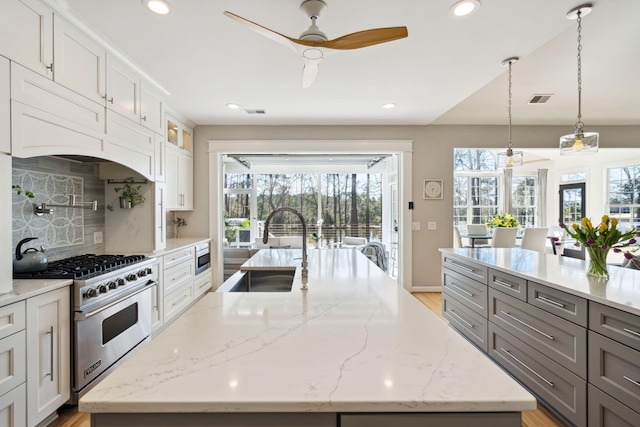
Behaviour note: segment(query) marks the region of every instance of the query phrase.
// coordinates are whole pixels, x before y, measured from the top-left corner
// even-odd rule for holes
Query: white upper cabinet
[[[10,65],[9,60],[0,57],[0,152],[10,153],[11,149],[10,132]]]
[[[38,0],[2,0],[0,10],[0,54],[34,71],[51,78],[53,74],[53,10]]]
[[[106,60],[106,50],[97,42],[57,15],[54,15],[54,80],[66,87],[92,100],[104,105],[106,97],[106,84],[105,80]]]
[[[106,91],[107,107],[108,108],[126,117],[137,122],[140,120],[140,77],[138,73],[118,59],[113,55],[107,54],[107,69],[106,73],[107,81]]]
[[[163,117],[164,111],[164,104],[160,97],[153,90],[150,84],[142,80],[140,88],[140,123],[144,126],[158,134],[164,135]]]

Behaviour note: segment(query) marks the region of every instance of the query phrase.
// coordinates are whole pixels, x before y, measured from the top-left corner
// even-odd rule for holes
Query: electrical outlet
[[[103,232],[101,231],[93,232],[94,244],[99,244],[103,243]]]
[[[436,230],[437,228],[437,223],[434,221],[429,221],[427,225],[428,226],[428,230]]]
[[[420,224],[421,226],[420,222],[413,222],[412,225],[412,230],[415,231],[419,231],[420,229]]]

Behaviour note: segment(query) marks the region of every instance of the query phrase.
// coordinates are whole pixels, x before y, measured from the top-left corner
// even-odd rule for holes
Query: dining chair
[[[454,238],[453,242],[454,244],[454,248],[459,248],[470,247],[470,245],[465,245],[463,244],[461,235],[458,227],[454,225],[453,230],[454,234]]]
[[[467,224],[467,235],[485,235],[489,233],[489,232],[485,224]],[[479,247],[490,247],[488,239],[474,239],[474,247],[478,248]]]
[[[517,227],[496,227],[493,232],[493,238],[491,243],[491,247],[496,248],[511,248],[515,247],[517,232],[518,231]]]
[[[548,238],[549,227],[532,227],[530,228],[526,228],[525,227],[520,246],[521,248],[540,252],[544,252]]]

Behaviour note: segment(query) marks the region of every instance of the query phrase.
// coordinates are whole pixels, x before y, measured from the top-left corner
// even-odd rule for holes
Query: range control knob
[[[145,269],[147,275],[151,275],[153,272],[153,270],[149,267],[147,267],[146,270]]]
[[[98,286],[98,291],[100,294],[107,293],[108,289],[108,287],[107,286],[103,284]]]
[[[137,273],[138,278],[139,277],[143,277],[146,276],[147,273],[145,269],[141,270]]]
[[[87,298],[93,298],[98,296],[98,293],[96,289],[94,288],[90,288],[84,293],[84,297]]]
[[[114,281],[109,281],[107,285],[109,289],[116,289],[118,286],[116,282]]]
[[[133,281],[137,280],[137,275],[133,273],[132,273],[128,275],[127,274],[126,279],[128,281]]]
[[[119,277],[116,281],[116,282],[118,286],[122,286],[126,283],[124,279],[120,278]]]

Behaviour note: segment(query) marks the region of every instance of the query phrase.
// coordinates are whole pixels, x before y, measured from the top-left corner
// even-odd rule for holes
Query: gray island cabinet
[[[373,427],[454,426],[521,427],[521,411],[536,409],[536,399],[526,390],[357,250],[341,248],[309,250],[308,291],[301,290],[300,250],[274,249],[262,250],[243,265],[248,269],[278,270],[288,266],[296,268],[292,290],[287,292],[210,292],[79,400],[81,412],[90,412],[93,427],[126,426],[310,426]]]
[[[577,426],[631,427],[640,425],[640,271],[611,266],[608,281],[587,276],[585,262],[521,249],[483,249],[442,249],[442,312],[453,327],[531,391],[552,410],[568,422]]]

